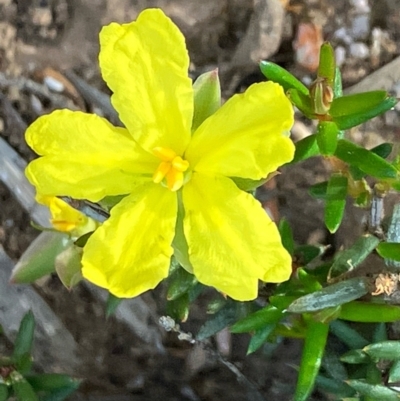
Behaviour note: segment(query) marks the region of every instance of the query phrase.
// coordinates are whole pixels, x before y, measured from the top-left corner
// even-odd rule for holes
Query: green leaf
[[[329,156],[333,155],[336,149],[339,134],[339,130],[337,126],[334,122],[326,121],[320,121],[317,127],[317,131],[316,133],[317,137],[317,141],[319,149],[322,155]]]
[[[363,348],[363,351],[368,354],[372,358],[377,359],[396,360],[400,360],[400,341],[388,340],[389,341],[384,341],[371,344]]]
[[[340,360],[345,363],[352,364],[361,364],[370,363],[371,361],[370,357],[362,350],[360,349],[354,349],[356,350],[351,350],[347,352],[340,357]]]
[[[229,330],[233,333],[241,333],[248,332],[256,330],[261,329],[264,325],[272,323],[277,323],[284,315],[282,311],[271,305],[269,305],[255,312],[236,322]]]
[[[290,255],[293,255],[294,249],[294,244],[293,233],[289,223],[285,218],[282,218],[279,223],[278,227],[280,235],[282,240],[282,244],[286,250],[287,250]]]
[[[317,142],[317,135],[311,135],[306,137],[295,143],[295,152],[293,160],[288,164],[294,164],[311,157],[317,156],[320,154],[319,149]]]
[[[238,188],[246,192],[250,192],[253,191],[259,187],[267,182],[270,178],[270,176],[266,177],[259,180],[253,180],[240,177],[230,177],[233,182],[235,183]]]
[[[78,238],[74,243],[75,246],[82,248],[85,246],[88,240],[94,232],[95,231],[93,231],[85,234]]]
[[[106,318],[108,318],[115,313],[115,312],[117,308],[121,303],[124,299],[116,297],[116,296],[110,293],[109,292],[108,297],[106,303],[105,310]]]
[[[69,290],[73,288],[76,285],[83,279],[81,271],[82,267],[81,261],[83,252],[83,249],[73,244],[67,248],[57,255],[55,262],[55,268],[59,278],[64,286]]]
[[[342,306],[339,316],[340,319],[356,322],[369,323],[385,323],[394,322],[400,320],[400,307],[393,305],[369,303],[365,302],[357,301],[353,301]]]
[[[382,158],[386,159],[390,154],[391,153],[393,148],[393,144],[389,143],[383,143],[371,149],[372,152],[376,154]]]
[[[393,383],[400,382],[400,360],[395,360],[397,361],[394,361],[389,371],[389,374],[388,383]]]
[[[247,351],[247,355],[248,355],[254,352],[260,348],[267,340],[270,335],[274,330],[276,326],[276,323],[269,323],[271,324],[267,324],[263,327],[255,331],[255,332],[250,341]]]
[[[228,300],[222,308],[208,319],[200,329],[197,335],[196,340],[201,341],[213,335],[242,318],[246,315],[247,309],[247,305],[243,303],[234,301]]]
[[[313,312],[327,308],[338,306],[359,298],[369,292],[369,283],[367,279],[363,277],[357,277],[331,285],[313,293],[301,297],[294,301],[288,308],[288,312],[295,313]]]
[[[348,271],[353,269],[362,263],[371,252],[376,248],[379,243],[379,239],[377,237],[370,235],[366,235],[357,239],[357,241],[348,249],[337,254],[333,264],[332,265],[329,274],[329,279],[335,278]]]
[[[72,240],[67,235],[52,231],[47,231],[41,233],[31,244],[21,257],[13,269],[10,280],[13,283],[21,284],[24,283],[31,283],[38,279],[55,271],[55,260],[58,254],[72,244]]]
[[[388,338],[387,328],[385,323],[378,323],[373,333],[372,340],[372,342],[376,343],[379,342],[386,341]]]
[[[332,233],[336,232],[339,227],[343,217],[346,203],[347,190],[347,186],[348,182],[347,177],[339,174],[333,174],[330,178],[328,184],[327,189],[325,209],[324,214],[324,218],[325,224],[329,231]]]
[[[394,107],[398,102],[396,98],[392,97],[387,97],[377,104],[357,104],[357,99],[359,96],[369,94],[367,93],[351,95],[338,98],[334,100],[331,106],[330,111],[333,120],[341,130],[345,130],[361,124],[377,116],[386,112]],[[379,95],[374,95],[374,92],[368,92],[373,94],[370,98],[379,97]],[[362,109],[366,109],[363,111],[354,111]],[[346,105],[348,109],[346,112]],[[375,92],[381,92],[380,90]],[[364,97],[363,101],[365,101]]]
[[[287,92],[287,96],[292,103],[308,118],[313,119],[315,116],[313,105],[309,96],[302,93],[295,89],[289,89]]]
[[[361,380],[349,380],[345,382],[353,388],[362,395],[369,397],[373,400],[386,401],[395,401],[400,399],[400,393],[397,392],[389,388],[382,385],[372,384],[367,383]]]
[[[74,393],[77,389],[77,387],[71,386],[70,387],[66,387],[58,389],[43,397],[42,397],[41,401],[62,401],[66,400],[68,396]]]
[[[324,352],[329,329],[329,325],[324,323],[314,321],[310,319],[307,324],[307,328],[300,366],[298,379],[294,397],[294,401],[306,401],[314,388],[316,378],[318,374]]]
[[[327,199],[327,195],[328,181],[324,181],[313,185],[308,190],[311,196],[317,199],[321,199],[325,200]]]
[[[267,61],[260,61],[260,69],[264,76],[268,79],[274,82],[278,83],[283,87],[286,93],[290,89],[295,89],[299,92],[308,97],[309,92],[308,88],[301,82],[285,69],[274,63]]]
[[[42,374],[32,375],[26,376],[26,379],[35,391],[51,391],[60,389],[66,387],[71,387],[76,389],[80,386],[81,380],[76,379],[64,374],[50,373],[46,373]]]
[[[328,85],[333,87],[334,81],[336,68],[335,57],[334,51],[332,46],[327,42],[322,44],[320,50],[319,61],[319,65],[317,75],[318,77],[325,78]]]
[[[39,401],[38,397],[31,386],[27,381],[21,374],[14,370],[10,375],[12,386],[13,391],[18,401]]]
[[[325,392],[333,394],[337,397],[332,399],[339,399],[342,401],[360,401],[359,398],[353,399],[347,398],[355,394],[355,390],[346,384],[346,383],[328,378],[321,375],[318,375],[315,382],[317,388]]]
[[[346,323],[340,320],[335,320],[330,323],[330,331],[346,345],[352,349],[362,348],[369,343],[358,331],[351,327]],[[347,303],[343,306],[348,305]]]
[[[396,168],[384,159],[380,157],[376,154],[353,143],[343,139],[338,141],[335,153],[336,157],[337,157],[350,165],[358,168],[365,173],[377,178],[387,179],[388,178],[396,178],[397,174]]]
[[[294,251],[294,255],[298,264],[301,266],[305,266],[324,253],[326,249],[327,248],[323,246],[307,245],[303,245],[296,247]]]
[[[329,347],[325,351],[322,363],[325,373],[334,379],[340,382],[348,378],[348,374],[346,368],[339,358],[336,352],[331,351]]]
[[[220,83],[217,69],[204,73],[197,78],[193,85],[194,97],[194,111],[192,125],[192,133],[202,124],[202,122],[217,111],[221,105],[221,94]]]
[[[377,247],[376,249],[379,255],[384,258],[389,259],[396,261],[400,261],[400,243],[395,243],[381,242]]]
[[[334,98],[338,98],[343,96],[342,81],[341,73],[339,68],[337,67],[336,66],[335,76],[334,80],[333,87]]]
[[[171,316],[175,320],[183,322],[187,320],[189,314],[190,302],[189,293],[185,293],[179,297],[172,300],[167,300],[166,311],[167,315]]]
[[[168,279],[169,284],[167,292],[167,300],[174,300],[178,298],[188,291],[193,286],[197,283],[197,279],[193,274],[189,273],[180,266]]]
[[[385,91],[378,90],[380,91],[375,91],[353,94],[340,97],[335,99],[331,105],[330,114],[333,118],[347,116],[351,114],[362,113],[366,112],[372,108],[380,104],[388,97],[388,93]]]
[[[22,357],[26,354],[30,354],[33,341],[34,330],[35,326],[34,314],[30,311],[25,314],[25,315],[20,324],[19,330],[16,339],[14,343],[14,349],[12,355],[12,359],[17,362]]]

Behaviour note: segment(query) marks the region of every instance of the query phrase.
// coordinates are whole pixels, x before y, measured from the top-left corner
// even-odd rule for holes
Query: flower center
[[[172,150],[168,148],[158,147],[153,149],[153,154],[161,160],[161,162],[155,172],[153,176],[153,183],[161,183],[165,179],[166,186],[172,191],[177,191],[183,186],[185,179],[184,173],[188,170],[189,166],[189,162],[183,159],[179,156]]]

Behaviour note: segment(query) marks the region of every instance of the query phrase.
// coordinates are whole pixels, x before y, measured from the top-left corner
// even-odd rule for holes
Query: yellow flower
[[[111,217],[95,231],[86,244],[82,260],[84,277],[119,297],[133,297],[153,288],[168,275],[171,257],[174,252],[179,262],[202,283],[216,288],[236,300],[249,300],[257,297],[258,281],[279,282],[289,279],[292,260],[283,247],[276,227],[256,200],[237,186],[231,178],[260,180],[294,157],[294,145],[286,135],[293,122],[293,110],[279,85],[270,82],[254,84],[243,94],[235,95],[191,133],[194,108],[194,97],[192,83],[188,76],[189,59],[183,36],[176,26],[159,9],[148,9],[141,13],[136,22],[122,25],[111,23],[100,32],[100,66],[103,77],[113,92],[112,102],[126,128],[117,128],[99,116],[63,110],[41,117],[29,127],[26,134],[27,142],[41,157],[29,164],[26,175],[42,194],[64,196],[96,202],[106,196],[126,195],[111,211]]]
[[[49,196],[38,194],[36,196],[36,201],[48,207],[50,211],[51,217],[50,221],[55,230],[62,232],[71,234],[74,237],[78,237],[96,229],[99,225],[99,223],[88,217],[79,211],[70,206],[68,203],[54,196]]]

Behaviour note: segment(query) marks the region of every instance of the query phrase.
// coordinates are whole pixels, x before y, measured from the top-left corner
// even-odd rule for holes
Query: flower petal
[[[84,277],[95,284],[105,288],[118,297],[133,297],[153,288],[168,275],[171,257],[173,252],[171,244],[174,236],[177,212],[177,198],[175,194],[160,185],[149,183],[138,187],[133,193],[125,198],[111,210],[111,216],[89,239],[84,249],[82,263],[83,267],[82,272]]]
[[[125,129],[112,126],[107,120],[92,114],[88,114],[66,110],[59,110],[36,120],[26,131],[26,140],[30,147],[37,153],[42,156],[29,164],[26,170],[26,174],[29,180],[42,195],[49,195],[70,196],[77,199],[87,199],[93,201],[97,201],[108,195],[117,195],[130,193],[138,182],[149,181],[159,162],[157,158],[141,149],[130,136]]]
[[[102,75],[113,93],[112,102],[119,114],[121,120],[134,138],[143,148],[149,151],[156,147],[172,148],[180,156],[189,142],[193,111],[193,94],[192,83],[188,76],[189,59],[182,33],[162,11],[157,9],[148,9],[141,13],[136,22],[121,25],[113,23],[103,28],[100,34],[101,49],[99,58]]]
[[[287,135],[293,123],[293,109],[289,101],[284,94],[282,87],[272,82],[265,82],[252,85],[244,94],[235,95],[224,104],[216,113],[206,120],[193,135],[192,140],[184,156],[195,171],[214,174],[220,174],[231,177],[239,177],[257,180],[265,177],[283,164],[290,161],[294,155],[294,145]]]
[[[256,298],[258,287],[258,279],[270,282],[279,282],[287,280],[291,273],[291,258],[287,251],[283,248],[277,227],[270,219],[259,203],[250,195],[238,189],[231,179],[225,177],[209,176],[198,173],[194,173],[191,180],[183,188],[183,202],[185,209],[184,228],[189,248],[189,258],[193,267],[195,275],[200,282],[214,287],[236,300],[244,301]]]

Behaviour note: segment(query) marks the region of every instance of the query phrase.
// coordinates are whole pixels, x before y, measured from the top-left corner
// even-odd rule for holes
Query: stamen
[[[153,177],[153,182],[158,184],[159,183],[162,181],[171,169],[172,168],[171,163],[163,161],[164,162],[161,162],[154,174]]]
[[[187,170],[189,166],[189,162],[185,160],[183,160],[180,156],[176,156],[172,161],[172,167],[179,171],[183,172]]]
[[[185,181],[185,176],[184,172],[188,171],[189,166],[189,162],[183,159],[179,156],[172,150],[168,148],[158,147],[153,149],[153,154],[161,160],[161,161],[153,176],[153,182],[157,184],[161,183],[165,180],[166,187],[172,191],[176,191],[180,189],[183,185]]]

